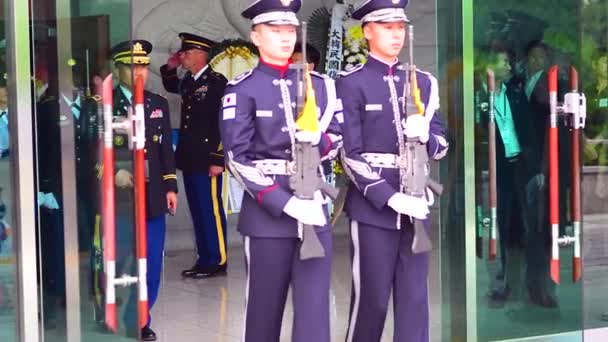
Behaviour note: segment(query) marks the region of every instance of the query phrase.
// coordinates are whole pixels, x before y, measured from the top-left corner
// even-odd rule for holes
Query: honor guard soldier
[[[425,252],[416,253],[415,222],[419,219],[421,233],[428,229],[428,205],[426,183],[422,186],[421,196],[415,196],[403,190],[411,173],[409,161],[415,162],[420,157],[438,160],[446,154],[448,145],[444,135],[444,129],[437,113],[439,106],[437,81],[432,75],[409,67],[401,64],[398,57],[404,45],[408,21],[404,9],[408,0],[369,0],[358,2],[352,17],[362,21],[364,34],[369,44],[370,54],[366,63],[343,73],[336,83],[338,97],[342,99],[344,110],[344,167],[352,182],[348,192],[346,206],[351,223],[353,288],[347,342],[376,342],[381,340],[389,298],[392,291],[394,303],[394,342],[425,342],[429,340],[428,292],[427,281],[430,243]],[[415,89],[415,84],[417,80],[420,95],[413,99],[405,89]],[[406,147],[413,143],[415,151],[422,151],[420,155],[406,155],[413,151]],[[409,101],[415,101],[417,112],[410,112]],[[429,167],[425,164],[423,170]]]
[[[177,181],[171,136],[170,113],[167,100],[160,95],[145,91],[144,96],[145,120],[146,209],[147,241],[147,280],[149,309],[152,308],[157,298],[160,285],[165,236],[165,217],[167,213],[174,214],[177,206]],[[133,105],[133,80],[138,77],[142,77],[145,83],[148,79],[150,59],[149,54],[152,49],[152,44],[143,40],[135,40],[121,43],[115,46],[112,51],[115,73],[120,83],[113,91],[115,119],[127,116],[129,108]],[[120,190],[116,192],[117,202],[125,198],[125,193],[130,193],[132,202],[133,176],[131,170],[126,168],[124,161],[131,160],[133,152],[128,148],[128,138],[123,135],[115,135],[114,143],[117,159],[116,168],[119,169],[115,176],[116,185]],[[125,316],[126,325],[134,336],[135,322],[128,321],[134,319],[137,306],[137,290],[132,290]],[[117,228],[119,239],[124,231],[133,232],[132,212],[123,214],[130,218],[129,226],[124,226],[125,219],[117,218]],[[147,324],[141,331],[142,341],[156,341],[156,336],[150,325],[150,318]],[[121,248],[126,248],[132,253],[132,236],[125,239],[123,234],[123,241],[118,242],[119,254]],[[120,209],[123,205],[119,202],[115,208]],[[129,241],[126,247],[124,241]]]
[[[338,120],[341,116],[341,106],[335,95],[335,86],[333,80],[312,72],[310,85],[314,90],[317,105],[313,118],[320,117],[319,129],[313,132],[296,130],[297,111],[296,100],[299,72],[290,67],[290,59],[296,43],[299,23],[295,13],[301,8],[301,0],[262,0],[253,2],[241,15],[252,20],[251,40],[258,47],[261,58],[258,66],[229,83],[223,101],[221,128],[229,170],[246,190],[239,218],[238,228],[244,239],[247,273],[247,283],[244,342],[279,342],[281,325],[288,290],[291,286],[294,311],[292,342],[330,342],[329,315],[329,291],[331,270],[332,242],[327,209],[322,195],[318,190],[310,200],[296,197],[290,186],[290,176],[296,173],[293,169],[296,147],[306,143],[319,151],[317,155],[325,159],[336,155],[342,143]],[[324,251],[324,256],[302,260],[299,224],[314,226],[312,231],[320,242],[318,246]],[[313,171],[317,177],[318,166]]]
[[[182,272],[183,277],[200,278],[222,275],[226,275],[227,267],[226,238],[226,218],[222,201],[222,176],[224,169],[224,151],[220,140],[219,123],[221,101],[227,81],[224,76],[213,71],[208,64],[208,55],[214,41],[188,33],[181,33],[182,46],[180,51],[169,59],[168,63],[160,68],[164,86],[167,91],[182,95],[181,125],[176,153],[177,168],[183,171],[185,189],[194,227],[198,258],[193,267]],[[180,63],[187,72],[182,79],[178,78],[177,67]]]

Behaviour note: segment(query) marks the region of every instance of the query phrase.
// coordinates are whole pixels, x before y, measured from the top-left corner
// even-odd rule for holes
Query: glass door
[[[606,227],[608,209],[606,176],[608,155],[607,133],[608,83],[607,26],[608,2],[603,0],[518,1],[466,0],[459,2],[439,0],[438,41],[441,96],[450,131],[451,155],[442,170],[443,182],[448,188],[442,227],[442,277],[444,308],[443,340],[495,341],[523,339],[545,341],[604,341],[608,324],[605,278],[608,253]],[[572,104],[551,119],[551,92],[556,105]],[[579,111],[581,100],[575,93],[586,93],[586,112]],[[493,70],[494,82],[489,82],[487,69]],[[555,84],[548,84],[554,66]]]
[[[477,245],[477,336],[479,341],[495,341],[580,331],[582,327],[582,279],[574,274],[573,259],[580,254],[581,241],[575,239],[577,225],[573,211],[576,204],[572,199],[576,184],[573,163],[572,116],[562,113],[554,121],[550,117],[550,69],[554,64],[559,68],[555,83],[557,100],[563,102],[564,94],[570,90],[569,67],[580,69],[580,39],[578,21],[579,1],[563,0],[548,6],[546,1],[508,2],[474,1],[474,38],[475,60],[474,67],[475,131],[476,230],[481,243]],[[491,85],[487,78],[487,69],[493,69],[495,85]]]
[[[112,46],[130,39],[130,15],[130,1],[95,2],[60,0],[31,0],[32,74],[34,94],[33,115],[35,126],[36,179],[38,206],[37,226],[38,234],[39,282],[43,341],[118,341],[138,339],[139,331],[137,320],[138,294],[136,285],[112,287],[108,281],[111,269],[125,283],[132,283],[137,271],[137,259],[135,255],[134,212],[133,187],[127,182],[113,188],[115,197],[114,204],[115,211],[106,216],[115,219],[114,223],[104,219],[105,208],[112,207],[101,201],[108,192],[101,186],[107,174],[102,156],[104,132],[102,85],[104,79],[112,79],[113,66],[109,59]],[[129,148],[130,139],[127,132],[115,132],[110,143],[115,155],[114,168],[109,174],[122,173],[133,174],[133,153]],[[123,103],[116,103],[114,115],[130,109]],[[111,244],[115,246],[116,254],[109,252]],[[115,230],[115,239],[111,239],[110,230]]]
[[[0,11],[0,25],[2,34],[0,38],[0,340],[10,342],[17,342],[17,304],[16,292],[17,288],[16,277],[16,261],[14,247],[14,226],[15,222],[13,212],[13,190],[12,182],[11,133],[17,132],[8,124],[12,121],[9,115],[9,101],[7,53],[7,42],[5,32],[6,21],[5,17],[6,9]]]
[[[587,123],[584,135],[582,179],[583,197],[583,235],[584,239],[583,250],[583,320],[585,331],[585,341],[602,341],[608,339],[608,301],[606,289],[608,282],[608,250],[607,246],[608,240],[608,166],[608,89],[606,85],[608,81],[608,36],[608,1],[583,1],[579,11],[580,15],[581,43],[580,42],[582,88],[587,96]]]

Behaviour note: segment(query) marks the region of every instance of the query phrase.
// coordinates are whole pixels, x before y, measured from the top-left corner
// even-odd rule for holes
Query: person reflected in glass
[[[8,95],[7,88],[6,79],[0,75],[0,158],[4,158],[8,157],[9,151],[9,132],[8,109]]]
[[[549,222],[547,201],[548,197],[546,182],[548,178],[547,171],[547,135],[549,124],[549,115],[550,110],[547,73],[550,60],[550,48],[541,41],[531,41],[526,50],[526,65],[525,76],[522,81],[527,106],[531,132],[529,136],[530,143],[526,147],[530,155],[528,167],[528,180],[526,186],[526,204],[529,209],[529,216],[530,229],[527,235],[526,253],[527,257],[526,281],[530,302],[545,307],[556,307],[557,303],[549,274],[550,252],[550,236],[548,232]],[[569,178],[566,173],[562,173],[560,184],[566,184]],[[569,162],[566,155],[560,155],[560,161]],[[568,165],[563,165],[560,169],[567,173]],[[560,211],[564,217],[566,210],[564,205]],[[560,189],[560,193],[566,194],[565,189]],[[560,148],[566,154],[568,149]],[[560,141],[568,141],[568,137]],[[565,222],[565,217],[559,221]]]
[[[499,235],[499,243],[501,263],[504,271],[504,282],[489,292],[488,296],[491,301],[502,303],[508,302],[517,303],[522,300],[523,276],[525,260],[526,233],[528,229],[528,220],[526,212],[525,185],[528,178],[526,169],[529,122],[525,116],[521,89],[511,82],[512,72],[511,55],[509,51],[495,43],[481,52],[482,62],[478,70],[484,73],[488,68],[494,71],[496,81],[494,106],[496,127],[497,203],[497,215]],[[482,101],[487,101],[489,95],[486,82],[482,80],[481,85]],[[479,108],[486,108],[485,112],[481,115],[482,127],[488,127],[488,105]]]

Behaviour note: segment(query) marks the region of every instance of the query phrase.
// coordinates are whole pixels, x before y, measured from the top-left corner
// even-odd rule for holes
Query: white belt
[[[362,156],[367,162],[370,166],[374,167],[383,168],[407,168],[407,163],[405,155],[401,157],[398,155],[387,153],[363,153]]]
[[[384,153],[363,153],[362,156],[367,162],[370,166],[374,167],[383,168],[401,168],[406,169],[407,162],[406,155],[400,157],[399,155]],[[434,203],[434,195],[432,191],[428,188],[425,188],[427,195],[426,197],[427,205],[432,206]]]
[[[278,159],[266,159],[262,160],[257,160],[253,162],[257,169],[261,171],[266,175],[291,175],[295,172],[292,172],[293,169],[291,161]]]

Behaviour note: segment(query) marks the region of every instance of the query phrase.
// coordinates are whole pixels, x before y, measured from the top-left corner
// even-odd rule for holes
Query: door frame
[[[11,206],[15,236],[14,245],[16,268],[17,337],[19,341],[40,341],[39,310],[39,299],[37,285],[36,212],[36,198],[34,183],[34,166],[32,112],[31,61],[30,18],[29,1],[17,0],[8,0],[5,4],[7,52],[7,71],[10,76],[7,80],[7,89],[9,93],[9,120],[11,124],[11,182],[13,186]]]

